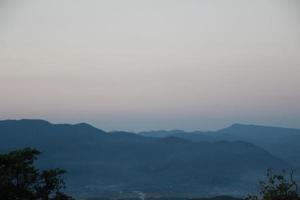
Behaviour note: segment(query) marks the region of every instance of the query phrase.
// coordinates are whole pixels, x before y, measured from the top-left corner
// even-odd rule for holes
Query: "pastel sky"
[[[205,130],[222,128],[236,122],[300,128],[300,1],[294,0],[75,0],[0,0],[0,119],[40,118],[59,123],[68,123],[87,122],[106,130],[130,130],[167,129]]]

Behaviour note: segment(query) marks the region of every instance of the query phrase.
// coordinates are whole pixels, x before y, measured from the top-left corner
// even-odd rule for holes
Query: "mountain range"
[[[283,128],[277,127],[259,126],[253,125],[235,124],[227,128],[216,131],[202,132],[201,131],[187,132],[180,130],[164,131],[166,130],[158,131],[154,131],[142,132],[138,134],[148,137],[163,138],[168,137],[172,137],[181,138],[189,141],[200,142],[207,142],[230,141],[242,141],[254,144],[268,151],[274,155],[292,164],[294,168],[300,168],[300,129]]]
[[[119,131],[111,132],[103,131],[85,123],[71,125],[67,124],[55,124],[42,120],[5,120],[0,122],[0,153],[4,153],[9,151],[26,147],[34,147],[43,152],[37,164],[42,168],[49,168],[58,167],[69,171],[66,178],[69,191],[76,195],[85,197],[90,196],[131,193],[138,191],[151,195],[176,195],[205,196],[229,194],[234,195],[243,195],[256,189],[256,183],[263,175],[267,168],[282,169],[297,168],[299,161],[298,155],[300,134],[299,130],[236,124],[228,128],[213,132],[156,131],[137,133],[123,132]]]

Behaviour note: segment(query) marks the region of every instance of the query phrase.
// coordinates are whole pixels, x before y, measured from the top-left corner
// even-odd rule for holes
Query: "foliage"
[[[33,164],[37,157],[40,153],[38,150],[30,148],[26,148],[21,150],[13,151],[7,154],[0,154],[0,195],[1,199],[10,200],[68,200],[73,199],[60,191],[65,188],[65,184],[62,177],[65,171],[60,169],[53,169],[41,171],[36,168]]]
[[[259,195],[250,195],[245,199],[248,200],[300,200],[300,198],[298,192],[298,186],[296,182],[293,177],[293,171],[289,172],[291,173],[287,173],[284,170],[282,174],[274,174],[272,170],[270,168],[267,172],[266,176],[267,180],[265,181],[260,182],[260,191]]]

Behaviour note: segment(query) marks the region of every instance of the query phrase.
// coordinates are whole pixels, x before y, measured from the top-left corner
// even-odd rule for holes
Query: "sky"
[[[166,129],[203,130],[215,130],[237,123],[258,124],[300,128],[300,0],[101,0],[0,0],[0,119],[45,119],[55,123],[70,123],[87,122],[105,130],[128,130],[132,131]]]

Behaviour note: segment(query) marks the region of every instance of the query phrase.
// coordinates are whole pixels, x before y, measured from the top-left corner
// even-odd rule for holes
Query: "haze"
[[[300,128],[300,91],[300,3],[296,0],[129,0],[75,0],[0,0],[0,119],[17,118],[40,118],[58,122],[89,122],[98,127],[108,130],[184,129],[189,130],[199,129],[204,130],[221,128],[235,122],[294,127]]]

